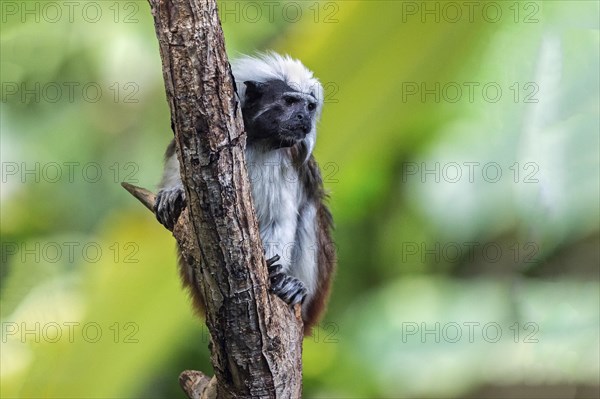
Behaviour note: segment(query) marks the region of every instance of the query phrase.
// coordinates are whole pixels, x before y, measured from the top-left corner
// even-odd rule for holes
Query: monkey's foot
[[[170,230],[172,230],[186,204],[185,192],[182,186],[177,186],[177,187],[166,189],[161,189],[156,196],[156,201],[154,207],[154,211],[158,221]]]
[[[287,274],[282,271],[282,266],[275,263],[280,259],[279,255],[275,255],[275,256],[267,260],[267,264],[268,268],[271,287],[271,292],[279,296],[284,301],[291,306],[303,302],[307,294],[306,288],[303,282],[296,278]]]

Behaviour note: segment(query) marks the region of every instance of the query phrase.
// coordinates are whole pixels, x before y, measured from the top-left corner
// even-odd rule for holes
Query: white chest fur
[[[282,150],[264,152],[259,150],[247,149],[247,156],[248,171],[252,190],[253,200],[259,223],[261,237],[263,241],[267,259],[277,254],[281,257],[280,263],[287,271],[291,262],[297,228],[299,209],[304,199],[297,172]]]
[[[281,256],[278,264],[282,265],[285,271],[298,278],[304,283],[307,290],[308,299],[316,291],[316,238],[315,225],[316,209],[314,204],[308,203],[296,169],[290,162],[283,150],[264,152],[258,150],[248,149],[247,156],[248,172],[252,190],[253,200],[258,219],[261,237],[265,250],[265,255],[267,259],[275,255]]]

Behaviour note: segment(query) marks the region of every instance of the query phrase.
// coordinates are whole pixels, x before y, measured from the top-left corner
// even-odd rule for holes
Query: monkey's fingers
[[[156,197],[154,209],[157,220],[167,228],[172,230],[186,204],[185,193],[182,187],[177,187],[173,188],[160,190]]]
[[[298,303],[302,303],[308,294],[305,286],[300,279],[280,273],[270,277],[271,285],[271,291],[285,301],[288,305],[292,306]]]
[[[277,275],[282,274],[283,265],[276,264],[268,267],[269,277],[271,278]]]
[[[276,255],[266,260],[266,263],[268,267],[269,267],[273,265],[278,261],[280,260],[280,256],[276,254]]]

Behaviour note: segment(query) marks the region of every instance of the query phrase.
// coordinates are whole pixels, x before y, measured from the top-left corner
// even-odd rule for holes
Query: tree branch
[[[246,398],[301,398],[301,374],[302,330],[299,306],[293,311],[278,298],[268,292],[268,276],[252,201],[245,161],[245,136],[239,105],[235,97],[234,83],[225,51],[223,35],[214,0],[150,0],[163,66],[163,72],[183,182],[185,186],[188,205],[173,230],[183,258],[193,267],[195,283],[203,295],[206,306],[206,321],[211,337],[211,355],[215,376],[212,381],[198,372],[189,371],[182,373],[180,380],[189,397]],[[129,185],[123,186],[147,207],[152,208],[154,199],[148,191]]]

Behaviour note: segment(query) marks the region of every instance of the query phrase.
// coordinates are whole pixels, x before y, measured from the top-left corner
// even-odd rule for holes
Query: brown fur
[[[317,204],[317,233],[318,251],[317,255],[318,277],[318,283],[316,292],[303,315],[305,336],[311,335],[312,327],[319,322],[326,309],[331,287],[331,281],[334,274],[337,260],[335,246],[331,236],[333,228],[333,218],[325,203],[327,195],[324,189],[319,166],[312,154],[304,164],[302,150],[298,145],[290,148],[290,155],[298,171],[300,178],[310,200]]]

